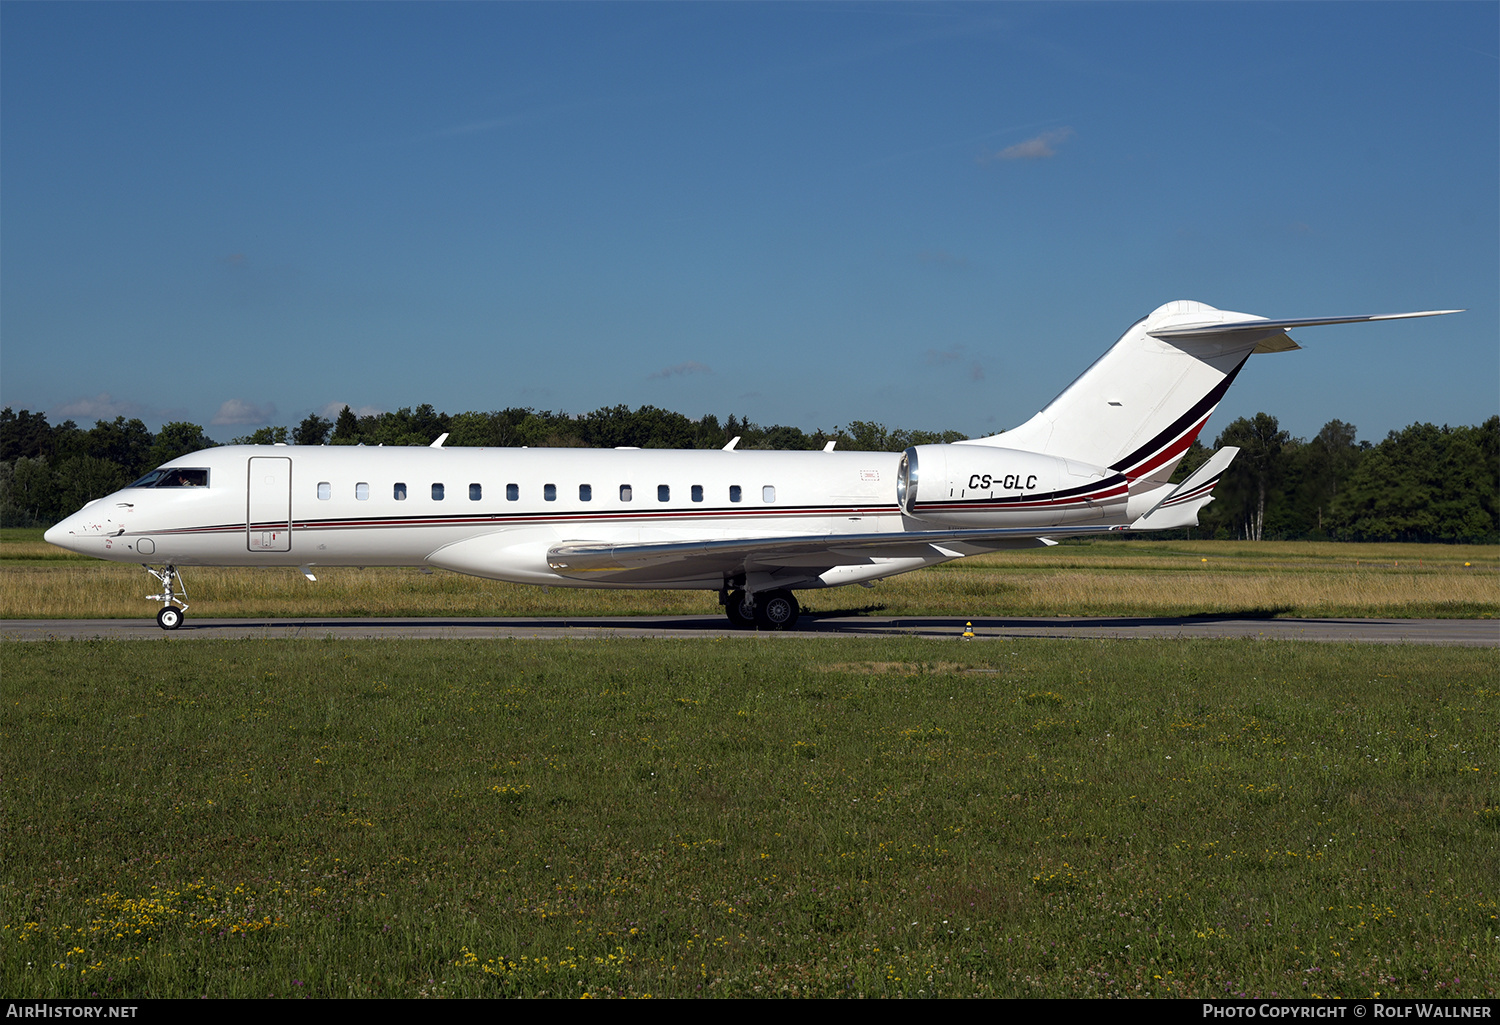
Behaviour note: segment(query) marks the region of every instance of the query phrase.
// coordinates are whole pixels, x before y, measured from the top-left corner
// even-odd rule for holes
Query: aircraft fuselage
[[[1175,486],[1170,476],[1251,354],[1295,350],[1288,327],[1434,316],[1448,311],[1275,321],[1174,300],[1134,323],[1106,353],[1040,412],[1009,432],[950,445],[919,445],[899,454],[882,452],[298,446],[227,446],[171,460],[135,484],[89,504],[46,532],[47,541],[97,558],[142,563],[163,583],[158,623],[171,630],[183,621],[177,567],[194,566],[356,566],[428,566],[517,583],[620,588],[688,588],[719,590],[731,621],[782,630],[798,616],[793,591],[870,581],[973,554],[1053,544],[1058,535],[1191,527],[1237,450],[1226,446]]]

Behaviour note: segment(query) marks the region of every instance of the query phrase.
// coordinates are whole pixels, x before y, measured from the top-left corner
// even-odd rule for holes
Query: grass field
[[[1475,617],[1500,614],[1500,546],[1365,545],[1301,542],[1203,542],[1097,541],[967,559],[882,581],[872,589],[852,587],[798,593],[810,611],[854,610],[875,614],[984,616],[1249,614],[1254,615],[1426,618]],[[417,569],[317,569],[318,581],[310,584],[294,569],[271,570],[191,568],[184,571],[194,616],[565,616],[651,614],[721,614],[715,595],[710,592],[543,589]],[[40,531],[0,531],[0,618],[148,618],[155,610],[142,596],[155,591],[155,581],[135,565],[100,562],[57,549],[41,540]]]
[[[771,642],[753,636],[719,641],[16,643],[0,646],[7,711],[0,723],[0,767],[6,791],[0,841],[0,989],[25,997],[348,996],[1496,996],[1500,976],[1500,774],[1496,746],[1500,657],[1494,650],[1228,642]]]

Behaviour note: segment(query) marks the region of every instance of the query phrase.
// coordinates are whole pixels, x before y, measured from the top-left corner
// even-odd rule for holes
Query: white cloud
[[[139,416],[144,410],[140,404],[124,400],[117,400],[107,392],[101,392],[96,396],[78,398],[51,411],[54,419],[61,418],[74,418],[111,420],[119,416]]]
[[[688,361],[650,373],[647,379],[660,379],[697,373],[709,374],[713,372],[710,367],[696,361]]]
[[[999,160],[1030,160],[1048,158],[1056,155],[1056,147],[1076,134],[1071,127],[1063,127],[1044,132],[1032,138],[980,158],[981,163]]]
[[[350,403],[340,402],[330,402],[318,411],[318,415],[331,421],[336,421],[345,406],[349,405],[353,414],[357,417],[378,416],[387,411],[377,407],[369,406],[353,407]]]
[[[266,425],[276,416],[276,407],[272,404],[256,405],[241,399],[230,399],[223,403],[210,424],[215,426],[230,425]]]

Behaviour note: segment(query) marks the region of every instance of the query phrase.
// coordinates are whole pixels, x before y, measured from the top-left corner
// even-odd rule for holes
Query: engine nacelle
[[[988,445],[940,445],[908,447],[900,462],[897,485],[898,504],[907,516],[947,527],[1019,527],[1061,525],[1124,518],[1128,491],[1126,477],[1113,470],[1058,457]]]

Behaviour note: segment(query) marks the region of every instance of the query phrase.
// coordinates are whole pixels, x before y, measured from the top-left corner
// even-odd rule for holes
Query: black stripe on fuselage
[[[426,527],[485,526],[498,527],[580,523],[617,524],[692,521],[718,519],[768,518],[899,515],[899,507],[889,506],[756,507],[752,509],[716,508],[606,513],[582,512],[473,513],[445,516],[364,517],[292,520],[290,530],[384,529]],[[156,530],[132,530],[128,536],[160,536],[231,533],[258,530],[288,529],[287,520],[247,524],[243,522]]]

